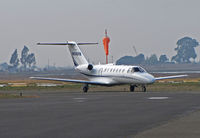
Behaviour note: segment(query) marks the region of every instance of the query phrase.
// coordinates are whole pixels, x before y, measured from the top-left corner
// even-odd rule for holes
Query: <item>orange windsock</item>
[[[104,49],[107,56],[109,53],[109,45],[110,39],[107,35],[107,30],[105,30],[105,38],[104,36],[103,41]]]

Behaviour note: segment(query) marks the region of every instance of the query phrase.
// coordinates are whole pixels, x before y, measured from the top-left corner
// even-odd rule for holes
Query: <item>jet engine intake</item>
[[[88,65],[88,70],[92,71],[91,70],[93,69],[93,65],[91,64]]]

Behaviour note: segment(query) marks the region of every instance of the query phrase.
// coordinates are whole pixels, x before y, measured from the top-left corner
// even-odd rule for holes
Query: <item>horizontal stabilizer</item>
[[[77,43],[77,45],[97,45],[99,43]]]
[[[68,43],[37,43],[37,45],[68,45]]]
[[[78,43],[70,41],[66,41],[68,42],[58,43],[37,43],[37,45],[76,45],[74,44],[81,45],[95,45],[99,43]]]
[[[189,75],[174,75],[176,76],[171,76],[159,77],[155,78],[155,80],[159,80],[168,79],[172,79],[176,78],[187,77]]]

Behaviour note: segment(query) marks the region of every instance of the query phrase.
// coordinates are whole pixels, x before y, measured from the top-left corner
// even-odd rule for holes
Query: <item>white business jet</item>
[[[156,77],[156,78],[144,70],[142,67],[138,66],[117,65],[111,64],[107,64],[103,65],[99,64],[100,65],[94,65],[88,62],[79,48],[79,46],[84,45],[90,45],[99,44],[97,43],[77,43],[72,41],[68,41],[65,43],[38,43],[38,45],[67,45],[71,54],[74,65],[76,70],[87,77],[89,79],[87,80],[79,80],[69,79],[53,78],[35,77],[31,77],[32,79],[45,80],[59,81],[66,82],[82,83],[84,84],[83,88],[83,92],[87,92],[89,87],[89,85],[95,85],[110,86],[128,84],[130,85],[130,91],[132,92],[136,89],[134,88],[140,86],[142,87],[142,91],[145,92],[146,91],[146,87],[145,86],[149,84],[153,84],[156,80],[169,79],[183,77],[188,76],[186,75],[181,75],[162,77]]]

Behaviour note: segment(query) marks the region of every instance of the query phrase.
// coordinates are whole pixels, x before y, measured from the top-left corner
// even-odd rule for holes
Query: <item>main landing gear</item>
[[[146,92],[146,87],[144,86],[142,86],[142,91],[145,92]]]
[[[136,86],[134,85],[130,85],[130,92],[134,92]]]
[[[136,85],[135,85],[130,85],[130,92],[134,92],[136,86],[137,87]],[[142,88],[142,92],[146,92],[146,88],[143,84]]]
[[[89,88],[88,84],[84,84],[83,88],[83,92],[86,93],[87,93],[87,92]]]

